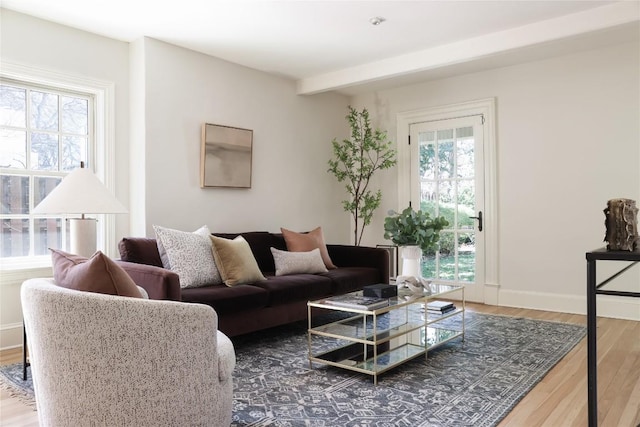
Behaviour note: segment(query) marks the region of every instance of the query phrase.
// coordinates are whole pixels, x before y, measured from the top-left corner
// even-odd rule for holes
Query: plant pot
[[[402,250],[402,265],[401,276],[398,277],[397,281],[400,286],[406,286],[411,292],[418,293],[422,293],[423,289],[422,270],[421,266],[422,256],[422,249],[418,246],[405,246],[401,248]]]
[[[402,276],[421,277],[422,273],[421,269],[422,249],[418,246],[403,246],[402,249]]]

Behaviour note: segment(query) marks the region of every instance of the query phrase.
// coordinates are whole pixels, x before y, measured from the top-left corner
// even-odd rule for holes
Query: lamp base
[[[96,224],[97,220],[92,218],[73,218],[68,219],[69,223],[70,231],[69,252],[78,255],[88,258],[92,256],[96,251],[97,244],[96,241]]]

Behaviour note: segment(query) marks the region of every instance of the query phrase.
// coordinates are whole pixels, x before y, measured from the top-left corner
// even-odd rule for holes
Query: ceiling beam
[[[343,89],[351,86],[393,78],[476,60],[541,44],[577,36],[640,21],[640,2],[632,1],[622,1],[572,14],[486,35],[460,41],[420,51],[368,63],[298,80],[297,85],[297,94],[306,95]]]

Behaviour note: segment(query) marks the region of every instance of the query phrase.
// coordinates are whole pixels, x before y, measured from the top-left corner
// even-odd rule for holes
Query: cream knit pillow
[[[279,250],[274,247],[270,248],[273,255],[276,271],[275,275],[279,276],[291,274],[308,274],[323,273],[328,271],[321,256],[319,248],[306,252],[292,252]]]

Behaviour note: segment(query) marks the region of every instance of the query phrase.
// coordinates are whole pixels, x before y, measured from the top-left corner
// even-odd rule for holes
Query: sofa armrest
[[[389,253],[386,249],[362,246],[340,245],[327,245],[327,249],[332,262],[339,267],[368,267],[380,269],[380,275],[383,279],[383,283],[389,283],[390,273]]]
[[[136,284],[146,290],[150,299],[181,301],[181,289],[178,275],[171,271],[160,267],[117,260],[116,262],[126,271]]]

